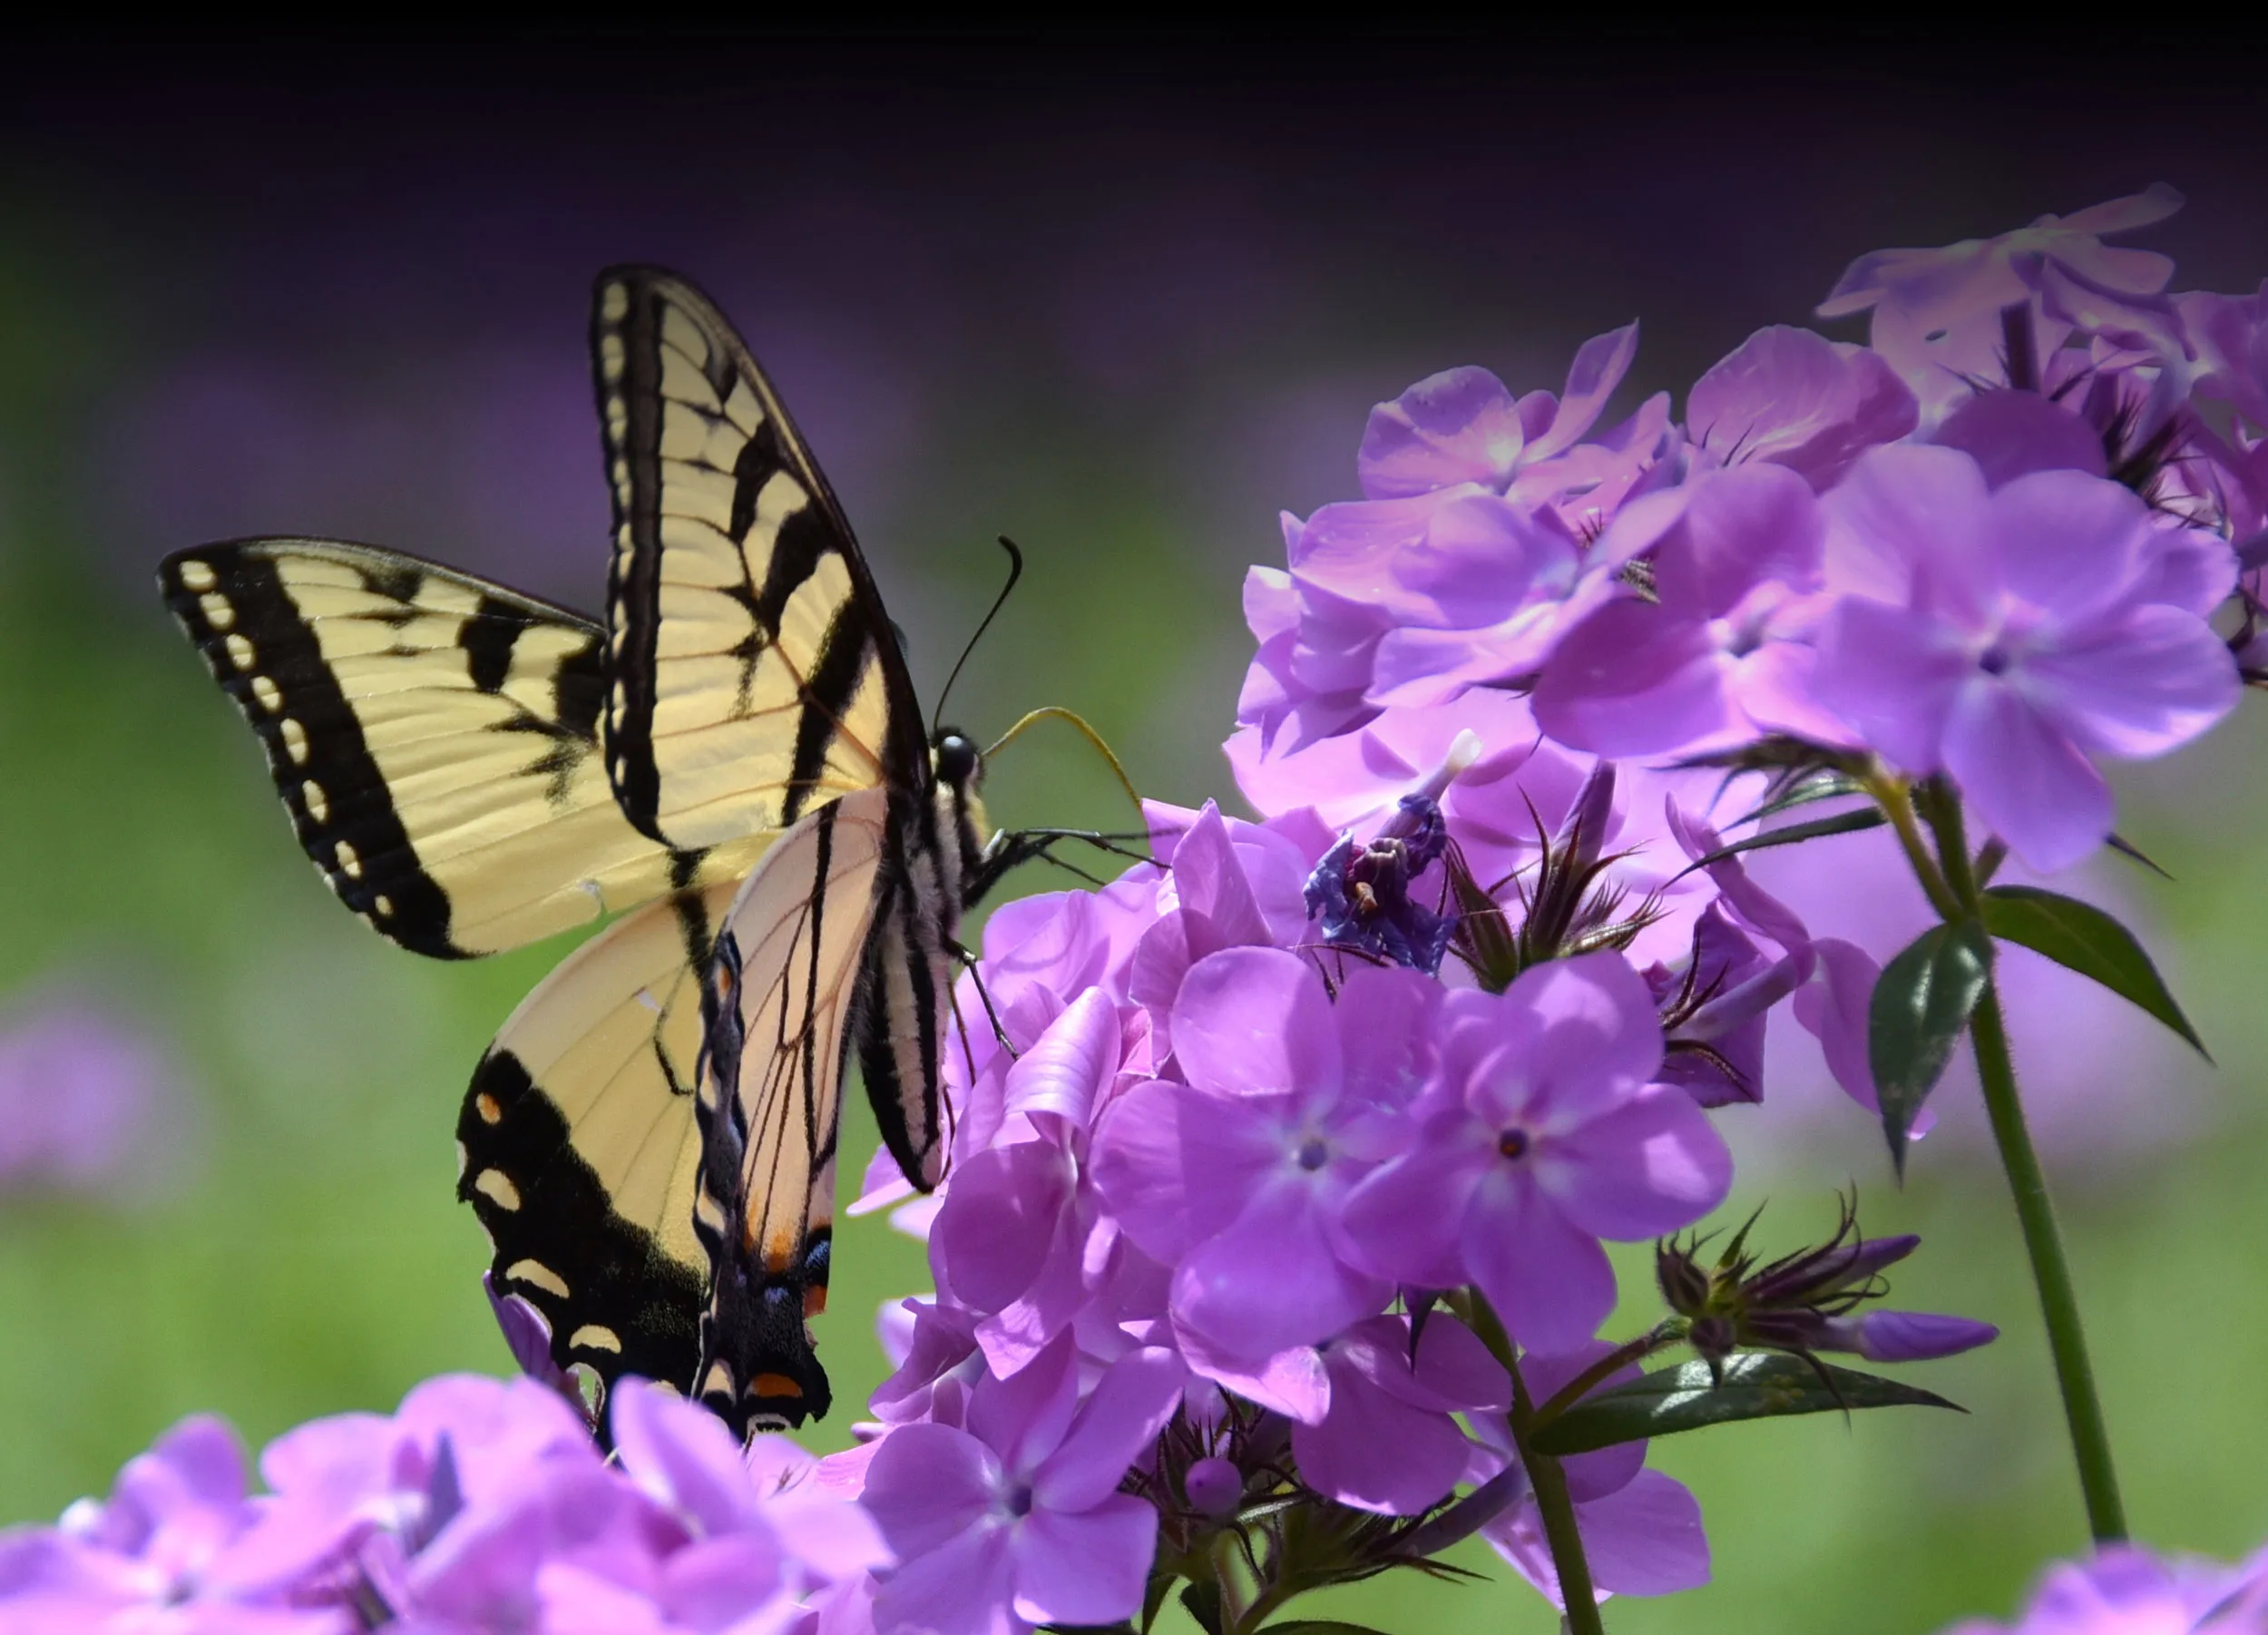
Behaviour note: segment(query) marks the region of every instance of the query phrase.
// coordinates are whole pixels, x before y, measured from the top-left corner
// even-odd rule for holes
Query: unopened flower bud
[[[1188,1466],[1183,1477],[1184,1495],[1193,1509],[1214,1519],[1225,1519],[1236,1512],[1244,1492],[1244,1476],[1236,1464],[1226,1459],[1209,1456],[1197,1460]]]

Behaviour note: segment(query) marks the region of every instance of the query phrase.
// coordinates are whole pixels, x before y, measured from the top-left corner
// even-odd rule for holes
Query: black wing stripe
[[[870,661],[872,632],[861,621],[850,615],[851,604],[845,604],[828,631],[817,664],[805,684],[806,707],[799,719],[783,810],[787,821],[799,817],[819,789],[831,749],[843,730],[841,721],[860,689]]]
[[[169,558],[160,571],[166,601],[259,739],[303,848],[346,905],[398,944],[422,954],[448,959],[465,955],[452,941],[449,897],[422,867],[354,710],[308,622],[300,616],[273,561],[251,551],[218,547]],[[200,573],[210,583],[191,587],[183,573]],[[403,568],[411,592],[417,589],[415,571]],[[396,585],[377,587],[391,598]]]
[[[613,553],[610,568],[609,605],[613,616],[613,700],[609,715],[608,759],[615,789],[624,812],[641,831],[660,838],[655,821],[660,795],[660,776],[652,744],[661,553],[658,547],[661,482],[660,443],[661,418],[660,304],[645,289],[624,284],[627,310],[611,320],[602,305],[593,315],[592,351],[599,403],[611,457],[623,465],[614,482],[618,524],[640,548]],[[619,383],[609,377],[610,367],[621,370]]]

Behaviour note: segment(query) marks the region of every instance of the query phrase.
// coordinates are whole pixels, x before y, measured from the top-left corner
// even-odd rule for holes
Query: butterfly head
[[[932,742],[932,764],[937,785],[958,791],[973,791],[982,786],[984,770],[983,757],[974,739],[958,728],[940,727]]]

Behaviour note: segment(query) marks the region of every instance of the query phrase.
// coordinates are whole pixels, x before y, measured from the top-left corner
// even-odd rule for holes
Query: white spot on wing
[[[612,1330],[601,1325],[591,1324],[580,1327],[569,1336],[570,1347],[595,1349],[616,1353],[622,1349],[619,1336]]]
[[[272,715],[281,709],[283,700],[280,690],[271,679],[264,675],[255,675],[250,683],[252,692],[263,709]],[[294,755],[295,764],[303,758]]]
[[[328,808],[327,793],[318,782],[312,779],[306,779],[301,786],[301,796],[308,815],[318,825],[327,822]]]
[[[217,575],[208,563],[198,560],[187,560],[179,563],[179,577],[184,587],[194,592],[202,592],[211,590],[217,583]]]
[[[280,722],[280,731],[288,755],[294,765],[304,766],[308,759],[309,742],[305,729],[296,719],[287,718]],[[281,700],[279,693],[273,704],[264,698],[261,702],[272,710]],[[266,678],[257,679],[263,682]]]
[[[257,656],[253,644],[240,633],[230,633],[226,640],[226,647],[231,661],[240,671],[247,671],[253,668]]]
[[[232,628],[235,620],[233,605],[223,596],[217,593],[207,593],[200,597],[200,606],[207,622],[213,630],[225,631]]]
[[[629,298],[626,287],[620,283],[610,283],[601,293],[601,318],[607,322],[618,322],[628,314]]]
[[[350,843],[341,840],[336,844],[335,852],[337,867],[349,878],[359,879],[363,873],[357,851]]]
[[[521,1197],[515,1184],[501,1170],[490,1169],[482,1171],[474,1180],[474,1189],[505,1210],[515,1211],[521,1207]],[[515,1267],[506,1274],[511,1277],[520,1277],[520,1267]],[[563,1287],[557,1291],[562,1295],[566,1292]],[[535,1263],[526,1262],[522,1265],[532,1265]]]

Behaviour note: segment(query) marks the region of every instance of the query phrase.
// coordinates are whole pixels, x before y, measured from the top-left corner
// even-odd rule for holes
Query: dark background
[[[670,263],[708,287],[764,357],[846,505],[931,698],[998,582],[998,532],[1024,544],[1031,573],[960,685],[952,713],[988,737],[1032,703],[1063,702],[1095,720],[1148,792],[1186,802],[1233,795],[1219,755],[1248,648],[1237,602],[1245,564],[1282,561],[1276,514],[1354,495],[1353,455],[1369,405],[1457,362],[1553,389],[1582,338],[1640,316],[1643,345],[1615,414],[1690,379],[1763,323],[1802,322],[1855,255],[1999,231],[2169,181],[2190,206],[2140,240],[2179,259],[2177,286],[2246,289],[2268,273],[2268,137],[2248,45],[1955,36],[1941,27],[1798,49],[1715,35],[1401,37],[1329,49],[1217,36],[1146,44],[654,34],[17,37],[0,75],[0,1024],[69,997],[98,1007],[167,1064],[175,1134],[96,1194],[0,1196],[0,1521],[51,1514],[185,1411],[224,1410],[257,1442],[313,1413],[386,1406],[430,1372],[505,1364],[475,1288],[482,1238],[451,1198],[448,1138],[467,1065],[558,947],[444,969],[385,948],[324,901],[276,814],[253,747],[158,610],[149,574],[166,550],[236,534],[307,531],[395,544],[595,608],[607,528],[582,337],[591,275],[620,259]],[[1869,1229],[1931,1234],[1901,1297],[2000,1321],[2007,1341],[1931,1378],[1976,1415],[1716,1432],[1656,1453],[1701,1494],[1718,1556],[1716,1587],[1613,1615],[1628,1630],[1921,1631],[1963,1611],[2006,1612],[2043,1555],[2083,1542],[2037,1333],[1998,1179],[1957,1151],[1897,1195],[1861,1119],[1825,1145],[1759,1146],[1738,1203],[1774,1195],[1792,1244],[1849,1178],[1869,1189]],[[2268,1330],[2251,911],[2268,878],[2248,719],[2175,764],[2126,778],[2122,821],[2179,879],[2136,894],[2223,1065],[2175,1136],[2096,1150],[2065,1198],[2137,1527],[2156,1542],[2237,1553],[2268,1526],[2267,1430],[2240,1376]],[[918,1250],[873,1221],[846,1233],[823,1351],[848,1403],[882,1371],[862,1329],[875,1300],[928,1287]],[[995,769],[992,806],[1014,822],[1120,821],[1090,755],[1039,737]],[[1477,1553],[1493,1586],[1375,1585],[1342,1610],[1391,1627],[1551,1628],[1542,1605]]]

